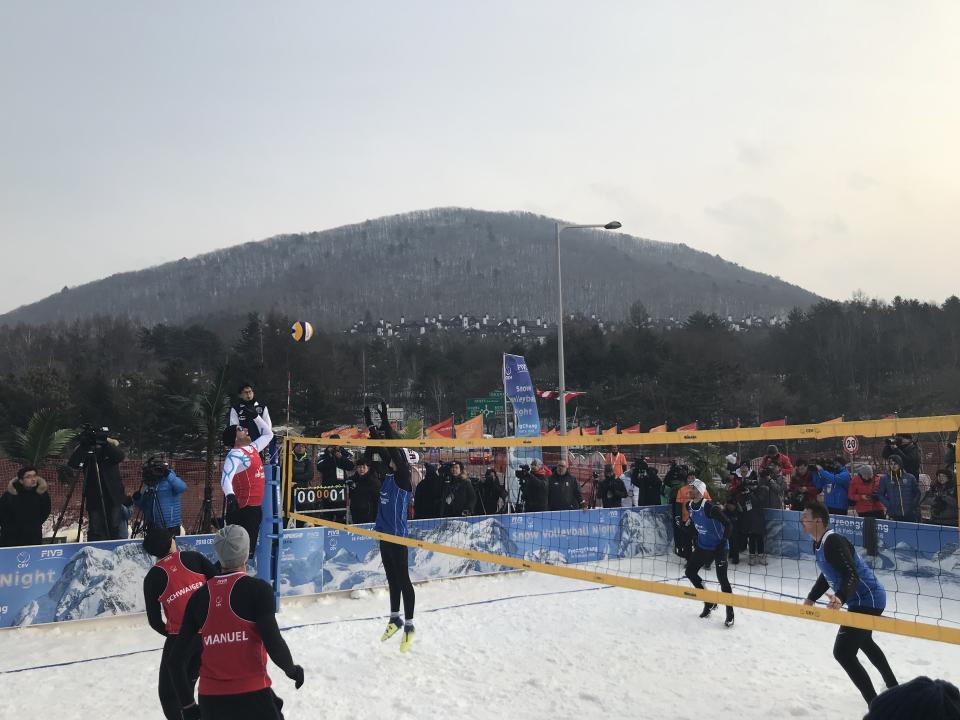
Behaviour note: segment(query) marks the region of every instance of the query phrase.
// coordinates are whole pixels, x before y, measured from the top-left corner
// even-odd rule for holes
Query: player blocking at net
[[[686,562],[685,575],[696,588],[703,589],[704,585],[698,571],[713,560],[722,592],[733,593],[727,574],[727,560],[729,541],[732,529],[732,523],[717,505],[705,499],[706,485],[700,480],[695,480],[688,488],[690,500],[687,504],[689,523],[696,529],[696,545]],[[726,606],[725,627],[732,627],[734,623],[734,611],[732,606]],[[706,602],[700,617],[707,619],[718,606],[714,603]]]
[[[404,633],[399,650],[404,653],[410,651],[415,635],[413,622],[415,602],[415,592],[409,574],[408,546],[379,540],[379,548],[388,583],[390,600],[390,619],[380,641],[386,641],[402,629]],[[375,526],[376,531],[402,537],[406,537],[409,500],[412,492],[411,473],[407,450],[388,446],[386,450],[392,470],[385,475],[381,488]],[[364,407],[364,417],[371,439],[400,439],[389,423],[386,403],[381,403],[378,410],[381,422],[379,427],[373,424],[370,407]],[[400,620],[400,608],[401,598],[403,603],[404,621]]]

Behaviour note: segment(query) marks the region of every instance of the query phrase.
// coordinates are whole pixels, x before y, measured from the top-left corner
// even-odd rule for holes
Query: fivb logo
[[[41,550],[40,559],[50,559],[61,558],[64,554],[62,549],[56,548],[58,549],[45,549]]]

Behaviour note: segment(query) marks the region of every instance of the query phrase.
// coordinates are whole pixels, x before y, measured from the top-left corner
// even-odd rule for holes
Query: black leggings
[[[247,531],[249,538],[249,546],[248,559],[252,559],[255,554],[259,537],[262,518],[262,506],[250,506],[244,507],[232,512],[226,512],[225,519],[226,524],[235,525],[239,525]]]
[[[402,595],[405,619],[411,622],[414,616],[415,596],[414,588],[409,576],[408,549],[407,545],[401,545],[381,540],[379,544],[381,556],[389,587],[391,613],[399,613]]]
[[[233,695],[200,695],[198,699],[202,720],[283,720],[282,708],[283,700],[277,697],[271,687],[255,692]]]
[[[181,703],[176,693],[171,664],[170,656],[173,646],[178,639],[178,635],[169,635],[164,642],[159,670],[158,693],[164,716],[169,720],[182,720]],[[187,666],[187,674],[191,689],[195,686],[199,674],[202,644],[198,634],[190,644],[190,654]]]
[[[704,589],[703,581],[699,574],[699,570],[710,561],[714,561],[716,573],[722,592],[733,593],[727,574],[727,554],[726,547],[722,546],[719,549],[711,550],[698,548],[694,550],[686,564],[685,575],[696,588]]]
[[[887,687],[896,685],[897,681],[883,652],[872,638],[872,631],[845,626],[841,626],[837,634],[833,650],[834,657],[845,671],[861,693],[868,705],[877,695],[869,675],[857,658],[857,653],[861,650],[880,673]],[[851,607],[848,611],[877,616],[882,615],[883,609],[860,607]]]
[[[765,554],[765,538],[763,533],[748,533],[747,537],[749,550],[749,554]]]

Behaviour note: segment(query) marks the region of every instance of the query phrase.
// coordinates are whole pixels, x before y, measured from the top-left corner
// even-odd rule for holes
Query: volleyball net
[[[385,540],[410,546],[411,577],[416,581],[455,575],[521,569],[684,598],[960,644],[960,542],[957,527],[956,442],[960,415],[757,428],[531,438],[369,440],[365,438],[285,438],[283,457],[283,507],[287,526],[322,526],[366,551],[350,553],[325,548],[325,572],[345,577],[377,572],[376,540]],[[818,575],[812,545],[799,526],[800,509],[814,499],[835,507],[846,494],[848,515],[832,515],[831,527],[850,541],[887,590],[887,609],[882,618],[802,605]],[[723,507],[733,522],[728,572],[734,594],[718,593],[712,570],[702,571],[708,589],[695,590],[684,577],[685,558],[695,541],[682,504],[688,479],[702,479],[712,500]],[[388,472],[386,447],[411,449],[414,492],[406,538],[373,531],[375,480]],[[915,482],[891,481],[889,457],[893,453],[910,469],[919,461]],[[819,481],[805,482],[799,464],[815,470]],[[315,470],[307,480],[304,467]]]

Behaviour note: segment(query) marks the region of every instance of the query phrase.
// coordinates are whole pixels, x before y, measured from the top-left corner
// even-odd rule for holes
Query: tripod
[[[198,515],[194,527],[195,527],[194,534],[204,534],[210,532],[216,523],[213,512],[212,489],[208,484],[204,489],[204,495]]]
[[[104,495],[99,462],[96,453],[96,444],[88,448],[86,452],[87,459],[83,464],[85,475],[86,475],[87,464],[92,457],[92,464],[97,485],[98,496],[100,501],[100,509],[102,513],[102,519],[104,535],[111,536],[115,534],[110,526]],[[81,497],[80,513],[78,520],[77,542],[80,542],[83,520],[83,515],[88,487],[88,480],[85,476],[83,495]],[[90,529],[91,523],[88,522],[88,540],[89,542]],[[105,537],[104,539],[114,539],[111,537]]]
[[[137,537],[145,534],[147,530],[158,525],[153,521],[159,517],[160,523],[159,527],[168,528],[168,523],[163,512],[162,506],[156,492],[156,486],[148,484],[146,490],[140,498],[149,498],[146,502],[138,503],[138,511],[131,530],[131,537]],[[141,481],[141,489],[145,483]],[[144,504],[148,510],[144,510]]]

